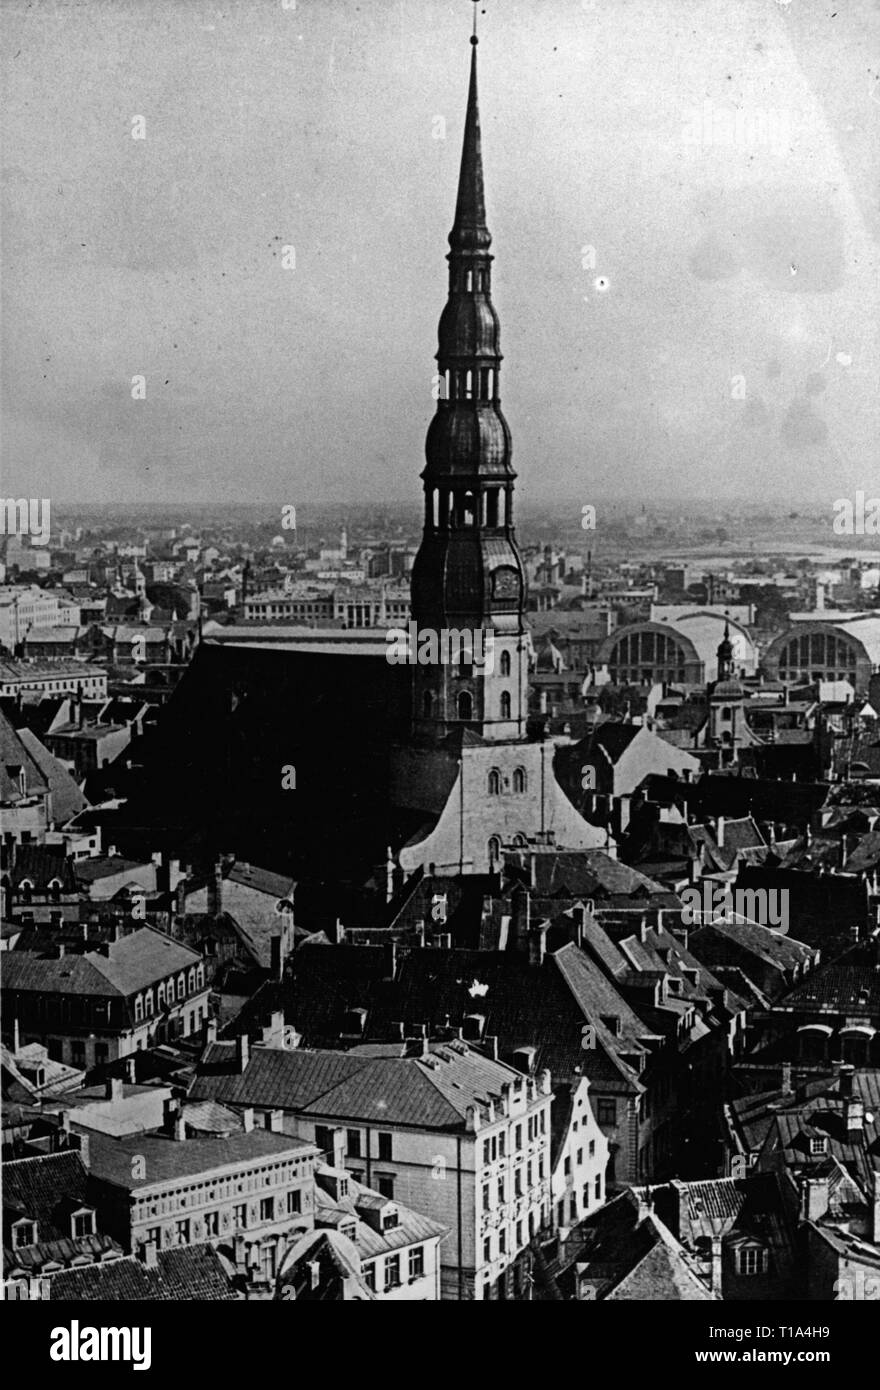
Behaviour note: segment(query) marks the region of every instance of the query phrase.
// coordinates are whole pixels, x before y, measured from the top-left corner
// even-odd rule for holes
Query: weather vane
[[[472,44],[478,44],[477,29],[477,23],[478,7],[480,3],[480,0],[471,0],[474,5],[473,18],[473,31],[471,39]],[[481,13],[485,13],[484,9]]]

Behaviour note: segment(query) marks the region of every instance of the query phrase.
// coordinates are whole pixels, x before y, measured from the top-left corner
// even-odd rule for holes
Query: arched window
[[[473,698],[469,691],[463,691],[458,694],[457,703],[458,718],[461,720],[471,720],[473,716]]]
[[[56,878],[50,881],[49,886],[50,897],[51,901],[56,902],[60,900],[62,884],[60,880]]]
[[[465,382],[465,399],[469,400],[473,399],[474,390],[473,375],[472,370],[468,369],[466,373]]]
[[[491,836],[488,842],[487,849],[490,864],[495,864],[500,860],[501,850],[501,842],[499,836]]]
[[[146,1017],[152,1016],[154,1007],[153,989],[148,989],[144,997],[144,1010]]]
[[[134,1014],[136,1023],[142,1021],[144,1012],[144,1001],[142,995],[136,995],[134,1003]]]
[[[465,278],[465,288],[466,292],[471,292],[473,289],[473,271],[467,270]]]
[[[501,790],[501,777],[498,769],[494,768],[490,770],[488,777],[488,793],[491,795],[499,795]]]
[[[731,711],[730,707],[723,707],[721,711],[721,718],[723,722],[729,723],[731,720]]]
[[[522,833],[518,833],[513,836],[512,844],[518,848],[527,848],[528,842],[526,835]]]
[[[424,690],[422,698],[422,711],[423,717],[428,718],[432,717],[433,705],[433,693],[429,690]]]
[[[527,787],[527,776],[525,771],[522,767],[518,767],[514,770],[513,777],[513,790],[515,794],[524,794]]]
[[[195,992],[196,986],[196,972],[194,967],[189,969],[188,978],[188,989],[191,994]]]
[[[506,650],[502,652],[500,662],[500,675],[503,677],[509,677],[511,670],[511,662],[510,653]]]
[[[23,879],[19,885],[24,903],[31,903],[33,898],[33,892],[34,886],[32,881],[28,879]]]
[[[157,988],[157,1006],[161,1009],[165,1003],[165,988],[164,984],[160,983]]]
[[[509,719],[511,716],[511,698],[509,692],[505,691],[501,695],[500,699],[501,719]]]
[[[202,990],[205,980],[205,975],[204,966],[200,964],[197,968],[197,988]]]

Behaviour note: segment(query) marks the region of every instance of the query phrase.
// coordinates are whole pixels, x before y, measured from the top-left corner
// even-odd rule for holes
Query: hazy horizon
[[[439,316],[446,298],[446,235],[452,222],[466,91],[472,6],[463,0],[337,0],[211,4],[198,0],[50,0],[35,7],[13,0],[2,7],[5,88],[3,298],[4,493],[100,503],[178,503],[418,504]],[[496,306],[501,319],[503,407],[513,433],[518,499],[530,508],[620,498],[620,506],[731,505],[820,506],[878,483],[878,386],[880,81],[868,58],[878,47],[880,0],[854,0],[837,10],[819,0],[742,0],[734,9],[693,0],[487,0],[480,18],[480,101]],[[146,376],[146,400],[131,400],[131,379]],[[281,268],[281,247],[295,246],[295,269]],[[132,140],[132,119],[141,116],[147,138]]]

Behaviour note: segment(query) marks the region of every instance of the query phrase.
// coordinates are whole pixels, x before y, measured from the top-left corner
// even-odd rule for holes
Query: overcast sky
[[[3,491],[66,500],[347,500],[418,498],[453,209],[466,93],[472,6],[464,0],[262,0],[219,5],[202,0],[2,0],[4,84]],[[479,51],[484,162],[505,362],[501,382],[522,496],[827,500],[878,486],[880,6],[879,0],[484,0]],[[146,400],[132,400],[132,377],[146,376]],[[146,139],[132,139],[134,116],[144,117]],[[295,246],[295,268],[283,268],[283,246]]]

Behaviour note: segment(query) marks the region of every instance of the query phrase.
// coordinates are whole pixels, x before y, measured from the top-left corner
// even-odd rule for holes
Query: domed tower
[[[737,761],[739,749],[745,744],[752,742],[746,719],[747,694],[741,682],[735,677],[734,648],[730,635],[729,622],[725,622],[724,636],[717,649],[717,664],[718,678],[708,689],[708,712],[707,745],[720,748],[722,765]]]
[[[449,237],[449,293],[439,324],[438,370],[440,393],[425,445],[423,536],[411,577],[412,616],[419,630],[471,632],[474,652],[486,651],[485,662],[442,660],[414,666],[413,729],[419,741],[437,741],[452,731],[468,729],[493,742],[523,737],[527,718],[527,659],[524,618],[525,578],[514,535],[511,433],[500,408],[500,324],[491,299],[491,237],[486,222],[477,89],[477,37],[473,36],[466,118],[455,217]]]

